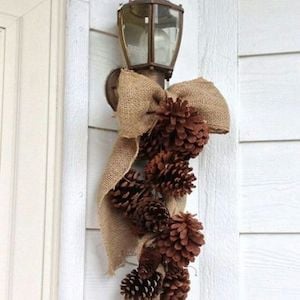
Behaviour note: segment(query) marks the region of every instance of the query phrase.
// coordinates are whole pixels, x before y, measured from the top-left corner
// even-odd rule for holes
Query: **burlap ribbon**
[[[153,127],[156,121],[156,115],[152,113],[156,108],[161,100],[165,100],[166,96],[176,98],[180,98],[188,101],[189,105],[196,107],[200,111],[204,118],[208,123],[210,129],[210,133],[228,133],[230,122],[228,108],[226,103],[223,97],[213,84],[201,78],[176,84],[172,86],[166,91],[161,88],[158,84],[144,76],[128,70],[122,70],[119,78],[118,89],[119,101],[116,114],[119,122],[119,136],[105,170],[101,182],[98,197],[98,204],[101,232],[109,262],[109,273],[113,274],[116,269],[124,263],[126,256],[131,255],[138,254],[140,247],[149,237],[145,237],[141,240],[133,233],[127,220],[122,216],[118,210],[113,208],[110,203],[108,197],[108,193],[127,172],[131,167],[137,156],[139,149],[139,137]],[[180,199],[168,198],[167,205],[171,215],[184,210],[185,206],[185,197]]]

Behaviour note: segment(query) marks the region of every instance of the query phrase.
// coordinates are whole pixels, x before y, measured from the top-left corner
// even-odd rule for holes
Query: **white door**
[[[0,237],[0,300],[15,299],[55,299],[56,287],[56,242],[52,239],[57,238],[58,227],[57,208],[59,197],[59,180],[61,121],[60,114],[62,103],[62,52],[63,30],[64,26],[60,15],[63,11],[62,1],[40,0],[0,0],[0,7]]]

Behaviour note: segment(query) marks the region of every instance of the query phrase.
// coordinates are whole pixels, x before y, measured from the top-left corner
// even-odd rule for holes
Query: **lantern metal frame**
[[[180,47],[182,37],[183,21],[183,16],[184,10],[181,5],[177,5],[170,2],[166,0],[134,0],[136,1],[131,1],[121,6],[118,11],[118,23],[119,35],[122,48],[128,68],[137,71],[137,72],[145,70],[156,70],[164,74],[164,78],[168,81],[171,77],[178,54]],[[132,65],[129,57],[124,32],[122,29],[122,18],[121,13],[123,8],[135,6],[136,5],[149,5],[148,41],[148,61],[144,64]],[[176,44],[171,62],[168,66],[156,63],[155,60],[155,44],[154,40],[155,36],[154,9],[154,5],[164,6],[179,12],[178,25],[179,31],[177,39]]]
[[[122,4],[118,10],[118,24],[119,38],[126,63],[128,68],[146,76],[157,82],[163,89],[165,80],[169,80],[172,76],[173,71],[180,47],[182,38],[183,24],[183,16],[184,10],[182,5],[177,5],[166,0],[129,0],[127,4]],[[147,63],[139,64],[131,64],[130,58],[128,52],[126,41],[122,27],[122,9],[129,7],[135,6],[138,5],[148,5],[149,9],[148,38],[148,52]],[[178,11],[178,26],[179,30],[174,50],[172,59],[169,65],[160,64],[155,62],[155,33],[154,10],[154,5],[162,6]],[[117,85],[118,77],[120,73],[120,69],[115,69],[109,75],[106,84],[106,97],[111,107],[116,110],[118,100],[117,89]]]

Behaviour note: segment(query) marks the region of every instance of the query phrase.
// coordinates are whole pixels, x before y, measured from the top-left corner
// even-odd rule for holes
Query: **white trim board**
[[[206,244],[200,262],[200,294],[202,300],[235,300],[239,299],[238,291],[239,265],[238,255],[239,251],[239,242],[237,205],[238,201],[237,180],[238,145],[237,128],[238,85],[237,81],[238,63],[237,45],[238,19],[238,0],[223,1],[213,0],[205,0],[198,3],[199,17],[199,36],[198,40],[199,46],[198,66],[200,74],[205,78],[214,82],[220,90],[229,104],[231,119],[230,134],[224,136],[216,135],[211,137],[209,144],[204,154],[200,156],[199,174],[200,208],[199,214],[202,219],[205,228]]]
[[[73,0],[68,3],[67,14],[66,49],[65,86],[64,125],[64,149],[63,172],[63,188],[61,238],[59,293],[59,299],[64,300],[82,300],[84,296],[84,272],[85,250],[85,225],[86,203],[87,158],[88,126],[88,68],[89,64],[88,60],[89,54],[89,3],[84,1],[77,0]]]

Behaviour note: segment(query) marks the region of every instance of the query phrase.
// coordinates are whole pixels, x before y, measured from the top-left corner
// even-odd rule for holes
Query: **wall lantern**
[[[131,69],[148,77],[154,80],[163,87],[165,80],[169,80],[171,77],[180,46],[182,34],[183,22],[183,9],[181,5],[177,5],[165,0],[134,0],[120,6],[118,13],[118,23],[119,37],[128,69]],[[106,84],[106,95],[109,103],[115,111],[117,104],[117,100],[116,87],[120,69],[112,71],[108,78]]]

